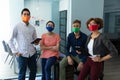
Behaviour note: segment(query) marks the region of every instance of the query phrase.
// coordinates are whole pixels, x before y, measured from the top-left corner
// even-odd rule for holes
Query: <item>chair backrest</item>
[[[8,44],[6,44],[8,52],[12,57],[13,55],[12,51]]]
[[[8,52],[7,45],[7,43],[3,40],[2,42],[4,49],[5,52]]]

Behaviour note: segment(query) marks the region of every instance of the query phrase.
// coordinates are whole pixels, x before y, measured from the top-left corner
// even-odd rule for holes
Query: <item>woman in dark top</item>
[[[100,29],[103,28],[103,20],[100,18],[91,18],[87,21],[86,25],[87,23],[87,27],[91,32],[91,34],[90,34],[86,43],[87,43],[87,47],[88,55],[89,55],[85,64],[79,75],[78,80],[85,80],[86,77],[89,73],[90,75],[90,80],[98,80],[99,75],[102,70],[103,64],[103,62],[110,59],[110,57],[111,59],[113,55],[117,53],[117,51],[113,44],[110,41],[103,33],[99,32]]]

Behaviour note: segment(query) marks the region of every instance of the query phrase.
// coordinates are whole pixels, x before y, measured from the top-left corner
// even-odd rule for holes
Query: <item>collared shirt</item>
[[[14,27],[11,39],[10,40],[10,44],[9,42],[12,51],[13,53],[17,53],[17,52],[22,54],[23,57],[29,57],[35,54],[35,49],[33,45],[31,43],[33,40],[37,38],[36,32],[35,28],[29,23],[27,26],[24,22],[21,22],[19,23]],[[15,39],[17,43],[17,48],[14,42]]]
[[[82,49],[86,48],[85,47],[85,46],[87,39],[87,35],[81,32],[80,33],[80,37],[76,39],[75,34],[73,32],[69,34],[68,37],[66,49],[66,56],[73,55],[73,56],[77,56],[78,55],[80,59],[82,59],[83,62],[85,62],[85,58],[87,58],[83,55],[84,53],[83,52],[80,54],[79,55],[76,51],[76,48],[80,48],[82,52]]]

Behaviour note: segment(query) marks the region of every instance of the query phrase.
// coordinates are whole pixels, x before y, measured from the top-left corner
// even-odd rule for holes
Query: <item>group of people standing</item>
[[[110,41],[104,34],[99,31],[102,27],[103,29],[103,20],[100,18],[91,18],[87,21],[86,26],[87,24],[87,29],[92,33],[88,36],[80,30],[81,26],[81,22],[82,21],[78,20],[73,21],[72,26],[72,32],[68,34],[67,40],[66,51],[65,55],[66,55],[60,62],[60,76],[59,74],[60,80],[65,80],[65,76],[68,74],[65,74],[65,67],[68,65],[73,65],[77,62],[77,66],[76,67],[78,71],[80,71],[78,78],[78,80],[85,80],[85,79],[89,73],[90,75],[90,80],[98,80],[98,78],[103,66],[102,65],[103,62],[110,59],[113,55],[117,53],[117,51],[113,44]],[[37,70],[36,61],[36,51],[34,47],[31,43],[31,42],[37,38],[37,36],[35,28],[29,23],[30,17],[30,13],[29,9],[25,8],[24,8],[21,13],[22,22],[19,23],[14,27],[11,39],[10,40],[10,46],[12,50],[12,51],[16,56],[18,62],[19,72],[18,80],[25,80],[25,76],[27,68],[28,67],[30,71],[29,76],[29,80],[35,80]],[[42,34],[42,40],[40,40],[39,45],[40,43],[40,48],[42,53],[40,57],[41,58],[42,70],[42,80],[51,80],[51,68],[55,63],[59,57],[59,54],[60,38],[59,34],[54,33],[53,31],[55,27],[55,25],[53,21],[48,21],[46,24],[47,33]],[[14,43],[14,39],[15,39],[18,45],[18,47],[16,48]]]

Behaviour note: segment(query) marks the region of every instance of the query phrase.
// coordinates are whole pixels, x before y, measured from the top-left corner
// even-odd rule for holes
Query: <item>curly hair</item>
[[[86,23],[88,29],[88,24],[93,20],[94,20],[96,24],[100,25],[98,29],[99,31],[102,27],[103,29],[103,19],[99,18],[92,18],[88,19],[88,21]]]

